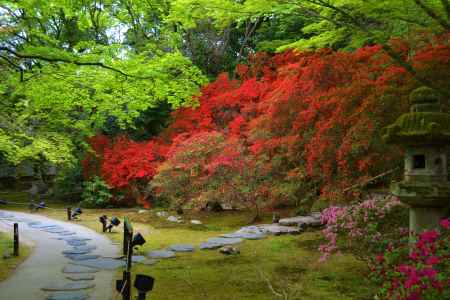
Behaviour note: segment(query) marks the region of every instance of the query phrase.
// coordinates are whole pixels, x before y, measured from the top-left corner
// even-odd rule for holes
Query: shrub
[[[441,231],[433,230],[426,231],[416,235],[416,242],[410,245],[408,237],[406,234],[403,238],[389,244],[384,251],[379,253],[371,262],[371,278],[381,286],[380,290],[378,294],[378,299],[419,300],[427,300],[450,299],[450,222],[448,218],[441,221]]]
[[[89,181],[85,182],[84,186],[84,190],[82,196],[83,201],[81,203],[82,207],[95,208],[103,208],[109,205],[112,198],[112,195],[110,191],[110,188],[107,183],[97,176],[95,176]]]

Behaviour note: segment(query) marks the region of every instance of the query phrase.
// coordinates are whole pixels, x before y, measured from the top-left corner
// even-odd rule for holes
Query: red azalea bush
[[[353,194],[344,193],[347,187],[365,183],[367,179],[393,168],[393,161],[401,163],[400,152],[389,150],[381,140],[379,131],[409,109],[408,98],[409,92],[421,84],[387,55],[379,45],[360,48],[354,52],[340,52],[324,49],[313,52],[285,52],[273,56],[263,53],[256,53],[246,66],[238,66],[236,79],[230,79],[225,73],[203,88],[196,107],[178,109],[173,114],[173,123],[155,139],[146,143],[129,142],[133,151],[119,145],[125,141],[118,139],[106,148],[96,152],[102,175],[110,185],[129,188],[131,182],[147,182],[160,172],[177,174],[179,164],[174,162],[185,156],[182,152],[195,148],[196,135],[219,133],[222,137],[220,149],[232,149],[238,144],[237,154],[223,155],[200,152],[207,156],[186,155],[185,160],[186,170],[201,161],[206,161],[210,168],[227,165],[227,161],[237,160],[245,168],[240,168],[229,165],[219,170],[227,170],[228,174],[203,170],[189,179],[192,186],[201,190],[192,194],[185,190],[184,202],[196,198],[201,194],[205,197],[225,197],[234,193],[246,197],[234,197],[244,202],[265,203],[276,205],[286,202],[304,205],[307,211],[318,195],[331,199],[352,199]],[[418,73],[443,89],[449,89],[450,65],[448,35],[435,39],[423,37],[424,42],[411,44],[397,40],[392,42],[392,46],[415,67]],[[164,151],[157,149],[167,144],[171,151],[167,158],[174,160],[158,169],[159,164],[166,159]],[[183,140],[188,142],[193,137],[192,144],[178,147]],[[155,191],[161,195],[169,189],[161,187]],[[179,189],[181,193],[184,188],[171,186],[170,189]],[[206,177],[209,184],[203,184]]]
[[[372,271],[371,276],[381,287],[380,291],[378,295],[379,299],[412,300],[427,300],[450,299],[450,223],[449,219],[442,219],[440,231],[432,230],[423,232],[417,235],[415,243],[409,245],[407,236],[390,244],[384,252],[380,253],[372,260],[371,267]]]

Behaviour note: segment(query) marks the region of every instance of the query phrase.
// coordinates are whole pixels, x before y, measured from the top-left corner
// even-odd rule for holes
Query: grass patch
[[[148,297],[152,299],[178,299],[189,300],[206,299],[211,300],[254,299],[258,300],[285,299],[275,295],[271,288],[280,295],[287,295],[287,299],[324,300],[352,300],[371,299],[376,289],[367,279],[367,269],[364,264],[348,254],[333,257],[325,263],[318,263],[320,255],[316,247],[323,241],[320,232],[311,231],[295,236],[278,236],[256,241],[246,241],[238,245],[242,254],[235,256],[225,256],[214,250],[198,251],[191,253],[179,253],[176,259],[163,260],[152,266],[137,264],[133,266],[133,274],[141,273],[151,275],[156,279],[154,290]],[[155,212],[145,213],[138,213],[138,209],[104,209],[100,210],[86,209],[78,223],[100,232],[102,227],[97,218],[103,214],[120,217],[128,216],[133,223],[135,232],[143,234],[147,242],[136,254],[144,254],[150,250],[161,249],[175,243],[186,243],[197,245],[211,237],[216,237],[222,233],[228,233],[248,224],[254,215],[250,212],[198,213],[187,212],[182,216],[184,220],[199,219],[205,225],[195,226],[187,222],[180,224],[171,223],[157,216]],[[55,219],[66,220],[65,211],[45,210],[39,212]],[[117,232],[108,235],[111,239],[118,242],[122,241],[122,227],[113,229]],[[263,220],[270,223],[271,215],[266,215]],[[51,207],[63,208],[64,205],[54,203]],[[121,272],[117,271],[117,277],[121,277]]]
[[[30,252],[30,248],[22,243],[20,244],[19,253],[20,255],[17,257],[12,256],[9,258],[4,258],[4,253],[8,253],[12,254],[13,250],[13,241],[7,234],[0,232],[0,281],[2,281],[9,277],[14,270],[23,262]]]

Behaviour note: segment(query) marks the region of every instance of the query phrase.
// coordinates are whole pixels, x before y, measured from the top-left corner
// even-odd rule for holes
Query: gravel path
[[[74,265],[80,259],[99,256],[110,257],[117,255],[119,250],[109,239],[85,227],[70,223],[63,222],[47,218],[39,215],[5,211],[0,210],[0,230],[12,234],[12,226],[15,222],[19,223],[20,239],[32,244],[34,248],[31,254],[8,279],[0,283],[0,300],[82,299],[90,299],[107,300],[112,299],[112,292],[114,271],[87,268]],[[78,276],[90,280],[72,280]],[[74,273],[63,273],[63,269],[70,272],[74,269]],[[78,257],[75,253],[81,253]]]

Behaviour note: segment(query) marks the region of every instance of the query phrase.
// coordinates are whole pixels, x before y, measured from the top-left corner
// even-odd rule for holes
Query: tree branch
[[[100,62],[84,62],[73,59],[51,57],[47,57],[43,55],[37,54],[30,54],[20,53],[6,47],[0,47],[0,51],[5,51],[19,58],[26,59],[34,59],[41,60],[49,62],[56,62],[69,63],[74,64],[80,66],[97,66],[109,70],[113,71],[122,75],[126,77],[133,77],[143,79],[149,79],[149,77],[140,77],[126,73],[118,69],[104,64]]]

